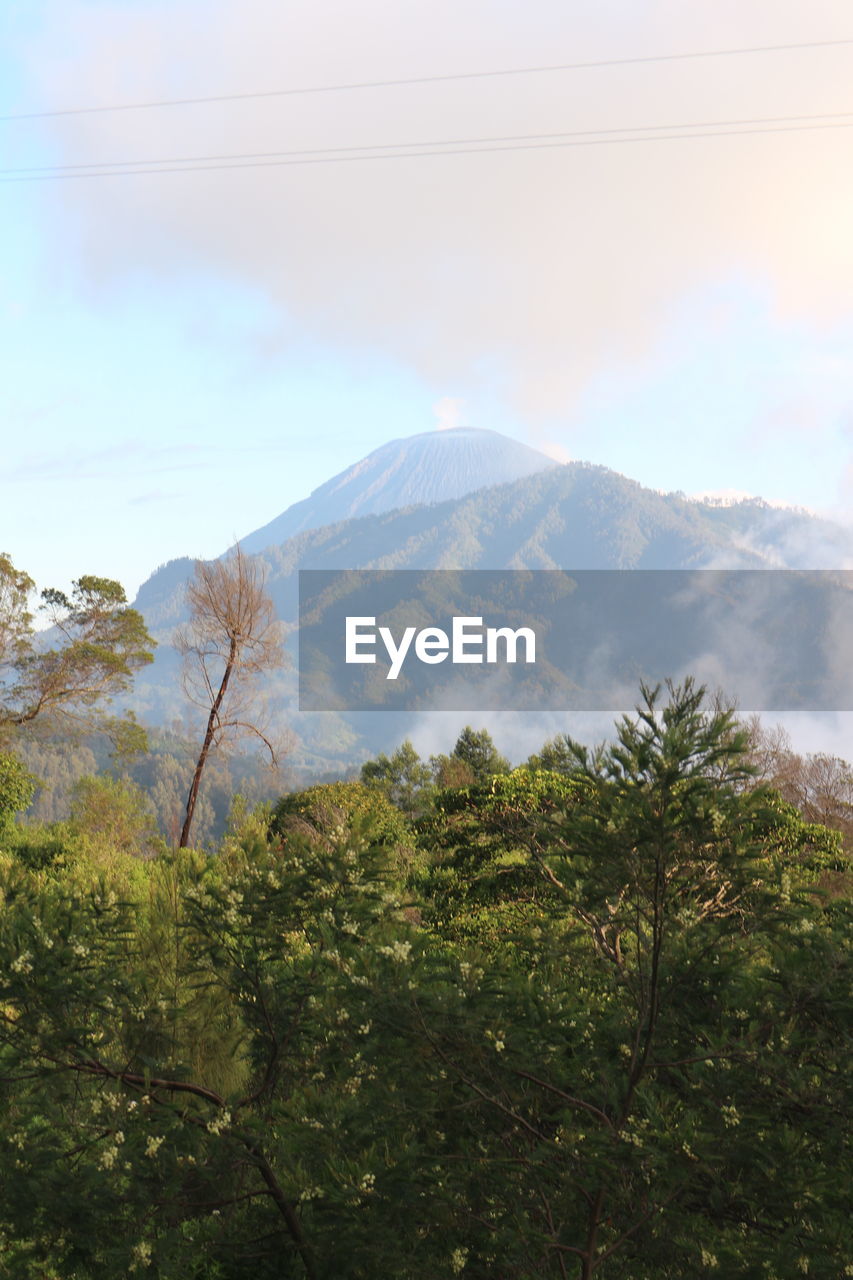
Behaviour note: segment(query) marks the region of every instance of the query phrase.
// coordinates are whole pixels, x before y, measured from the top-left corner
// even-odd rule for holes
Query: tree
[[[798,851],[792,847],[791,820],[765,788],[749,789],[748,738],[728,710],[705,708],[703,690],[686,681],[663,706],[659,690],[645,690],[637,718],[622,720],[614,745],[591,752],[577,745],[575,780],[584,787],[584,800],[552,825],[550,850],[530,846],[547,880],[562,897],[568,923],[565,962],[577,964],[574,982],[583,992],[591,1048],[583,1071],[558,1058],[533,1070],[540,1087],[575,1108],[573,1139],[586,1127],[574,1172],[581,1195],[564,1203],[576,1224],[572,1244],[582,1280],[608,1271],[607,1258],[620,1253],[631,1260],[620,1265],[631,1276],[701,1274],[713,1269],[744,1274],[754,1266],[788,1276],[805,1256],[828,1276],[837,1265],[838,1200],[827,1187],[836,1163],[845,1159],[833,1133],[833,1115],[842,1102],[831,1040],[842,992],[831,966],[842,962],[820,909],[796,881]],[[791,1174],[789,1153],[805,1140],[810,1145],[811,1169],[802,1181]],[[802,822],[796,842],[810,844],[813,830]],[[813,931],[817,937],[802,950],[796,939]]]
[[[470,726],[465,726],[449,756],[441,755],[430,758],[438,786],[461,786],[485,782],[495,775],[508,773],[510,769],[509,761],[498,752],[487,729],[475,730]]]
[[[32,616],[28,609],[30,595],[35,589],[35,583],[28,575],[16,569],[7,554],[0,554],[0,662],[6,667],[23,657],[29,648],[32,625]]]
[[[80,779],[74,786],[71,818],[76,828],[94,847],[102,849],[107,854],[145,858],[154,857],[163,841],[158,841],[157,824],[150,800],[140,788],[128,778],[119,780],[105,775],[100,777],[91,776]]]
[[[103,709],[113,696],[127,690],[136,671],[153,660],[153,642],[140,612],[127,606],[124,590],[117,581],[88,575],[74,581],[71,597],[56,589],[44,589],[40,595],[51,626],[42,643],[34,633],[29,601],[35,585],[30,577],[15,568],[9,556],[0,554],[0,738],[37,722],[45,727],[107,732],[125,749],[139,749],[145,738],[131,716],[109,717]]]
[[[364,784],[382,789],[391,802],[409,817],[421,811],[431,790],[432,770],[420,757],[410,740],[406,739],[398,749],[389,757],[383,752],[376,759],[365,762],[361,770],[361,780]]]
[[[841,758],[824,753],[802,755],[795,752],[786,731],[778,726],[771,730],[765,729],[756,716],[749,723],[751,757],[759,777],[773,787],[782,798],[795,806],[807,821],[825,825],[841,832],[847,847],[853,846],[853,765]]]
[[[11,825],[17,813],[27,808],[31,802],[35,791],[35,780],[22,763],[12,754],[0,751],[0,834]]]
[[[544,830],[546,848],[551,838],[544,819],[564,811],[582,798],[582,787],[563,774],[522,766],[507,774],[496,775],[483,783],[436,789],[430,809],[416,824],[418,845],[424,866],[416,884],[423,901],[422,917],[426,925],[445,939],[470,942],[490,952],[508,948],[522,955],[539,934],[543,899],[554,897],[554,888],[545,880],[531,852]]]
[[[210,751],[227,740],[244,735],[257,739],[265,748],[273,765],[277,760],[276,747],[260,725],[255,697],[258,677],[284,664],[284,655],[274,607],[264,585],[265,574],[261,560],[245,557],[238,544],[229,557],[209,563],[198,561],[187,594],[191,621],[177,633],[175,644],[184,659],[184,689],[192,702],[207,712],[206,728],[187,799],[185,817],[179,841],[180,848],[188,844],[201,779]]]
[[[577,761],[572,749],[572,740],[567,734],[560,734],[546,741],[538,753],[530,756],[528,760],[528,767],[533,770],[542,770],[561,773],[571,773],[577,766]]]

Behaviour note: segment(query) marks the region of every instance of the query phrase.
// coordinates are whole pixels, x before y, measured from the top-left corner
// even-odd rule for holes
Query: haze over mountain
[[[240,540],[243,550],[253,553],[281,543],[301,532],[356,517],[382,513],[416,504],[432,504],[460,498],[482,488],[517,480],[556,465],[552,459],[522,443],[490,430],[463,427],[432,431],[390,441],[315,489],[309,497],[292,505],[272,521]]]
[[[299,568],[470,568],[617,569],[762,568],[835,569],[853,567],[853,531],[800,510],[776,508],[756,499],[721,505],[653,491],[607,468],[581,463],[556,464],[530,450],[538,470],[513,480],[430,505],[412,505],[305,529],[275,545],[267,542],[276,521],[242,541],[243,548],[265,545],[260,554],[267,566],[267,584],[280,617],[294,630]],[[459,431],[416,437],[411,453],[394,441],[384,459],[401,459],[395,469],[375,463],[378,452],[328,484],[349,483],[354,497],[362,476],[362,500],[380,502],[412,490],[415,475],[433,495],[454,475],[470,484],[472,449],[493,438],[505,459],[514,453],[514,443],[492,433]],[[303,744],[302,765],[318,770],[344,768],[371,751],[393,748],[407,731],[393,715],[368,713],[345,718],[324,714],[295,716],[296,680],[294,668],[278,677],[269,690],[283,719],[292,723]],[[180,699],[176,656],[169,641],[184,612],[184,587],[194,563],[184,557],[160,568],[141,588],[136,602],[161,645],[153,665],[137,677],[133,704],[143,719],[168,724]],[[283,523],[308,517],[313,497],[282,514]],[[424,459],[441,459],[442,475],[429,482]],[[368,474],[387,481],[370,489]],[[428,448],[434,438],[440,442],[441,453]]]

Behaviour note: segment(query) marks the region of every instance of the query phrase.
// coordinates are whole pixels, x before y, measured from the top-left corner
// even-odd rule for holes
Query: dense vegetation
[[[850,1163],[842,1117],[849,1113],[849,884],[841,832],[819,824],[754,775],[755,739],[689,684],[663,696],[647,690],[637,715],[620,723],[613,744],[593,753],[562,738],[513,771],[482,732],[466,731],[451,754],[426,765],[408,744],[365,767],[363,781],[317,786],[261,811],[235,801],[228,830],[214,851],[176,850],[159,836],[132,785],[101,779],[81,789],[69,822],[29,827],[14,821],[33,784],[8,752],[0,770],[0,1276],[13,1280],[105,1280],[137,1274],[177,1280],[430,1278],[660,1280],[715,1276],[832,1278],[853,1274],[847,1207]]]

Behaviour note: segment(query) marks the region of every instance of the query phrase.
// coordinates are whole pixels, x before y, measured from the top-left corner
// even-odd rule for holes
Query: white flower
[[[149,1136],[146,1143],[145,1155],[150,1158],[154,1158],[163,1142],[164,1142],[164,1136]]]
[[[396,940],[389,946],[382,946],[378,949],[380,953],[400,963],[408,962],[411,949],[411,942]]]
[[[26,975],[32,972],[32,955],[30,951],[25,951],[15,959],[10,966],[13,972]]]
[[[152,1245],[144,1240],[135,1245],[132,1251],[132,1255],[136,1265],[140,1265],[146,1267],[150,1266],[152,1254]]]
[[[466,1264],[469,1251],[465,1248],[455,1248],[451,1255],[451,1268],[454,1274],[459,1274],[464,1268]]]
[[[231,1123],[231,1115],[229,1111],[223,1110],[221,1114],[207,1123],[207,1130],[211,1133],[217,1135],[221,1134]]]

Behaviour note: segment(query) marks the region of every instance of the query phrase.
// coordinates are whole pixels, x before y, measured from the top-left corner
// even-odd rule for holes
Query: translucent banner
[[[300,710],[618,710],[634,704],[639,685],[693,677],[749,710],[853,711],[853,572],[734,570],[615,571],[525,570],[326,571],[304,570],[299,573],[299,702]]]

